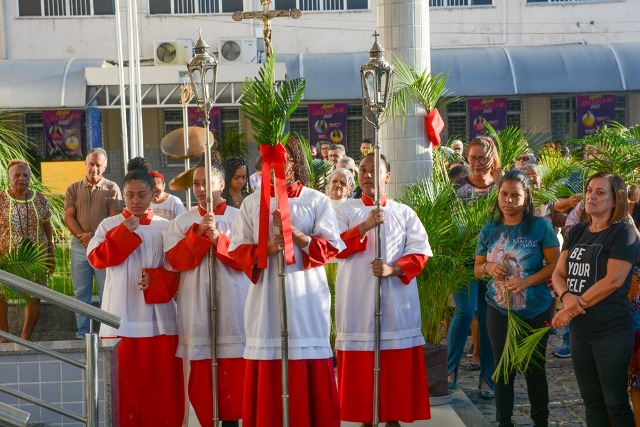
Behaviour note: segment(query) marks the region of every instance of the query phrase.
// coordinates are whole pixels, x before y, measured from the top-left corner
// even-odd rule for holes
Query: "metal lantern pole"
[[[383,114],[391,99],[393,76],[393,67],[383,58],[384,49],[377,41],[379,34],[374,32],[375,41],[370,51],[370,60],[361,67],[361,76],[363,107],[364,118],[374,126],[374,146],[375,202],[376,209],[380,209],[380,148],[378,135],[381,123],[385,120]],[[373,426],[377,427],[379,423],[380,368],[381,322],[381,299],[382,295],[381,278],[377,276],[376,281],[375,310],[374,315],[374,356],[373,411]],[[381,228],[379,224],[375,228],[375,260],[381,260]]]
[[[215,99],[218,60],[208,53],[208,45],[202,38],[200,29],[199,38],[194,47],[194,56],[187,66],[192,86],[198,105],[204,111],[205,145],[204,157],[205,163],[207,206],[207,212],[214,212],[211,187],[211,149],[212,143],[209,130],[209,114]],[[218,398],[217,347],[217,325],[216,316],[217,312],[214,258],[214,248],[212,247],[208,255],[208,259],[210,290],[210,320],[213,402],[213,419],[214,427],[219,426]]]

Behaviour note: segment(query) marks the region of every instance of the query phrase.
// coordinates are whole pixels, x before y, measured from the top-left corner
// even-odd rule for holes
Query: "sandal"
[[[487,400],[491,400],[495,398],[495,395],[493,391],[491,390],[479,390],[479,394],[481,399]]]
[[[470,371],[479,371],[481,369],[481,365],[479,364],[471,363],[469,367]]]

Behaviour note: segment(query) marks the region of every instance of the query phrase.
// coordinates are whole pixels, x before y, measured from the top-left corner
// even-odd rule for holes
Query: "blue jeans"
[[[480,381],[484,378],[489,386],[493,389],[493,383],[491,379],[493,372],[493,356],[486,324],[487,304],[485,299],[486,283],[478,280],[471,282],[469,286],[464,288],[453,294],[455,310],[450,322],[448,336],[448,373],[456,375],[454,382],[457,382],[459,366],[476,308],[478,317],[480,346],[479,351],[481,369],[480,373]]]
[[[594,427],[611,425],[617,427],[634,426],[634,417],[630,407],[627,386],[628,366],[634,344],[634,331],[630,327],[611,331],[603,336],[579,336],[571,334],[571,345],[572,361],[581,396],[584,402],[586,415],[587,426]]]
[[[96,270],[88,263],[86,250],[74,236],[72,239],[70,255],[71,267],[71,273],[75,298],[80,301],[88,304],[92,304],[92,298],[93,278],[95,277],[98,289],[98,294],[101,301],[106,275],[106,270]],[[76,338],[80,339],[84,339],[86,333],[90,332],[90,320],[86,315],[76,314],[77,330]]]
[[[562,346],[566,347],[570,347],[570,329],[568,326],[564,328],[564,331],[562,335]]]

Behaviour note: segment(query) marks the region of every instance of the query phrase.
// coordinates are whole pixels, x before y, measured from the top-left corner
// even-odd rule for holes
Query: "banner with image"
[[[326,141],[333,144],[341,144],[346,146],[347,136],[347,103],[334,103],[332,104],[309,104],[308,109],[310,133],[310,143],[315,144],[321,141]]]
[[[486,123],[489,123],[496,131],[500,131],[506,129],[507,117],[507,98],[478,98],[474,99],[468,99],[469,135],[471,139],[486,132]]]
[[[210,131],[214,134],[215,139],[221,138],[221,107],[214,107],[210,110],[209,117],[210,122],[209,127]],[[193,126],[204,127],[204,117],[205,119],[204,111],[197,107],[188,107],[187,111],[188,115],[188,125]]]
[[[83,160],[82,145],[82,120],[83,110],[42,110],[42,118],[44,131],[45,151],[47,160]]]
[[[615,119],[615,106],[616,102],[615,95],[584,95],[576,97],[577,129],[577,137],[581,138],[588,135],[594,134],[598,128],[607,122]]]

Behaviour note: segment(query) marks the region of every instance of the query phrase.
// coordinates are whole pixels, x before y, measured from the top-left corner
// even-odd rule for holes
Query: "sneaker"
[[[570,347],[566,346],[563,346],[556,349],[552,352],[553,355],[560,358],[567,358],[571,357],[571,354]]]

